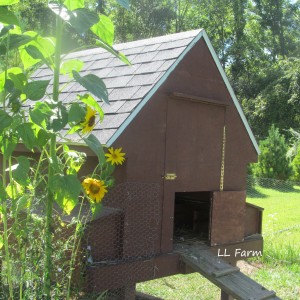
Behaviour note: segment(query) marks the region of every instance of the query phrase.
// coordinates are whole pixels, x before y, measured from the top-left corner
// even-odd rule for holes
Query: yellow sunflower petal
[[[120,164],[121,165],[125,160],[126,159],[122,156],[125,156],[125,153],[121,153],[122,149],[123,148],[113,149],[112,147],[108,149],[108,152],[110,153],[106,153],[105,156],[107,157],[106,161],[111,163],[112,165],[116,164],[116,165]]]
[[[87,111],[85,116],[85,120],[81,123],[82,129],[82,133],[85,134],[90,132],[91,131],[92,131],[96,124],[96,111],[91,108],[92,107],[87,106]]]
[[[90,199],[96,202],[96,203],[100,203],[101,201],[104,197],[107,192],[107,186],[105,186],[105,182],[104,181],[91,178],[86,178],[82,183],[82,185],[85,190],[86,194],[90,197]]]

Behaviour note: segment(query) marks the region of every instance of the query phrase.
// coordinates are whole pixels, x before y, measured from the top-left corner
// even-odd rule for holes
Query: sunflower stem
[[[53,166],[50,165],[48,171],[48,189],[47,193],[46,216],[46,221],[45,244],[45,263],[44,286],[44,293],[47,300],[51,298],[51,282],[52,260],[52,239],[53,231],[52,227],[53,221],[52,217],[53,213],[53,208],[54,196],[52,191],[49,186],[49,183],[54,174]],[[52,155],[56,155],[56,135],[52,135],[50,142],[50,158]]]
[[[5,253],[6,273],[9,289],[9,296],[11,300],[14,300],[13,290],[12,267],[10,258],[9,245],[8,220],[7,197],[3,197],[1,200],[2,215],[3,229],[3,241]],[[2,159],[2,182],[3,188],[5,191],[7,183],[6,181],[7,175],[6,177],[7,159],[5,152]],[[6,83],[7,77],[8,63],[9,59],[8,54],[9,54],[10,38],[10,33],[8,33],[7,38],[5,61],[5,66],[4,77]],[[6,99],[7,93],[6,89],[4,89],[1,100],[2,106],[3,111],[6,111]],[[5,137],[5,132],[1,134]]]
[[[55,171],[53,163],[51,163],[56,155],[56,136],[54,133],[50,140],[50,146],[48,176],[47,199],[46,209],[45,244],[45,263],[44,286],[44,294],[46,299],[49,300],[51,299],[51,284],[52,262],[52,248],[53,226],[53,211],[54,195],[49,185],[53,176]],[[62,41],[63,23],[59,15],[56,18],[56,42],[54,62],[53,94],[53,100],[58,103],[59,97],[59,80],[61,57],[61,47]]]

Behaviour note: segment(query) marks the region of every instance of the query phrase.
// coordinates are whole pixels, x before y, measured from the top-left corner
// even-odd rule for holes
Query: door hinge
[[[168,173],[164,176],[162,177],[166,180],[175,180],[177,177],[178,176],[174,173]]]

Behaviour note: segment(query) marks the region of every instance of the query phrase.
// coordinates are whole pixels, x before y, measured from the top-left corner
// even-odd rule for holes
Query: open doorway
[[[174,225],[174,242],[194,242],[206,244],[209,244],[209,240],[211,201],[211,192],[176,192],[175,195]]]

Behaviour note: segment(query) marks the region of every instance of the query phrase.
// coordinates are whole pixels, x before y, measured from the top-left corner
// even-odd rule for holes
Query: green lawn
[[[291,300],[300,299],[300,186],[295,186],[291,189],[286,189],[285,191],[258,187],[255,189],[256,193],[249,193],[254,196],[248,197],[247,201],[264,208],[263,219],[264,251],[264,256],[256,262],[263,262],[263,267],[254,272],[251,276],[267,288],[275,290],[280,298]]]
[[[250,262],[254,266],[250,276],[269,289],[276,291],[278,296],[286,300],[296,300],[300,299],[300,187],[296,187],[278,190],[270,188],[255,187],[257,188],[250,190],[247,201],[264,208],[263,221],[264,249],[265,249],[263,257]],[[148,282],[137,285],[137,289],[142,292],[147,293],[168,300],[180,299],[185,300],[210,300],[219,299],[220,291],[214,285],[204,278],[197,274],[192,274],[188,275],[178,275]]]
[[[248,196],[247,201],[264,208],[263,219],[263,232],[266,243],[272,241],[279,246],[288,247],[290,245],[299,249],[300,247],[300,187],[293,187],[290,191],[284,192],[266,188],[256,187],[255,190],[254,196]]]

